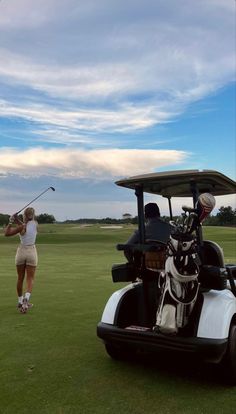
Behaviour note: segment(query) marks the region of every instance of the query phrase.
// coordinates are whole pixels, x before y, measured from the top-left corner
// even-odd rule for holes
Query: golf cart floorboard
[[[175,335],[166,335],[159,333],[153,332],[140,326],[140,329],[135,329],[127,327],[126,329],[107,324],[100,322],[97,327],[97,335],[107,344],[111,344],[122,347],[128,347],[134,349],[141,349],[148,352],[163,351],[172,351],[199,355],[204,361],[216,363],[220,362],[226,351],[228,342],[228,338],[222,339],[213,339],[193,337],[183,337]]]

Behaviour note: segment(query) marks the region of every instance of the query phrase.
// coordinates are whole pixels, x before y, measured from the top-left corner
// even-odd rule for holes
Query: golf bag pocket
[[[178,332],[179,328],[183,328],[188,323],[188,319],[191,313],[197,298],[199,288],[199,284],[197,280],[183,283],[181,283],[173,279],[172,275],[163,273],[161,276],[162,278],[161,297],[156,316],[156,326],[161,333],[168,334],[175,334]]]
[[[178,330],[176,322],[176,308],[174,304],[169,304],[167,303],[163,305],[162,311],[157,317],[157,326],[158,326],[161,333],[168,334],[176,334]]]

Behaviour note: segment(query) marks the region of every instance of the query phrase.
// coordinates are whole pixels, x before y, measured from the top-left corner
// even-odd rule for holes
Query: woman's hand
[[[10,217],[9,222],[10,224],[14,224],[21,225],[23,224],[21,220],[19,218],[17,214],[14,214]]]
[[[26,230],[25,227],[25,226],[21,221],[15,213],[14,215],[10,216],[8,225],[5,227],[4,231],[4,235],[7,236],[12,236],[17,234],[18,233],[24,234]],[[16,224],[16,226],[11,226],[14,224]]]
[[[11,225],[15,223],[15,219],[14,215],[12,216],[10,216],[9,221],[9,225]]]

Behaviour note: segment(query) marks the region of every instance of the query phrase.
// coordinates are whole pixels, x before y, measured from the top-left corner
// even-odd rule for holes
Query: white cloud
[[[50,124],[58,127],[61,136],[62,128],[65,128],[67,133],[63,143],[68,143],[69,134],[69,130],[83,131],[88,133],[105,131],[114,132],[124,132],[133,130],[146,128],[158,123],[166,123],[171,116],[167,109],[152,105],[140,106],[142,105],[121,105],[115,110],[89,109],[67,108],[63,109],[59,108],[54,108],[48,105],[30,104],[26,104],[14,105],[0,99],[0,117],[13,117],[41,123],[45,127]],[[78,142],[81,142],[81,137],[78,137]],[[74,135],[72,142],[76,142]],[[56,141],[56,130],[54,139]],[[63,142],[62,136],[59,139]],[[50,131],[48,135],[52,135]],[[36,133],[38,132],[36,128]]]
[[[187,152],[172,150],[163,150],[113,149],[95,150],[87,151],[74,148],[66,149],[51,149],[33,148],[22,151],[6,148],[1,150],[0,157],[0,173],[5,174],[15,174],[27,177],[37,177],[45,175],[64,178],[84,178],[110,180],[111,178],[151,172],[159,168],[183,162],[188,156]]]
[[[71,0],[64,1],[42,0],[34,4],[29,0],[12,0],[1,3],[2,12],[0,22],[4,34],[4,24],[12,29],[11,36],[6,30],[8,42],[2,42],[0,77],[5,84],[26,86],[52,97],[93,103],[101,107],[108,98],[110,105],[118,102],[121,104],[134,103],[135,97],[145,95],[145,105],[164,108],[170,117],[184,107],[179,107],[180,103],[188,103],[202,98],[235,79],[235,62],[233,2],[217,0],[201,0],[197,2],[182,0],[150,1],[148,6],[143,2],[137,4],[130,0],[125,3],[105,0],[99,2],[92,0],[87,2]],[[152,120],[158,122],[159,118],[158,113]],[[42,101],[46,98],[40,95]]]
[[[36,62],[31,58],[1,49],[0,50],[1,61],[5,64],[0,66],[0,76],[11,84],[28,86],[35,90],[45,92],[52,96],[67,98],[75,98],[84,101],[94,99],[94,97],[104,97],[118,93],[124,94],[135,90],[136,82],[131,72],[131,68],[127,66],[125,62],[121,62],[116,64],[108,63],[101,64],[93,62],[90,66],[82,63],[69,64],[61,63],[54,64],[42,63]]]

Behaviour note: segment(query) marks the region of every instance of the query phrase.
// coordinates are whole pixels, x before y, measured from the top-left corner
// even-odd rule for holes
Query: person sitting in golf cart
[[[169,240],[170,235],[172,227],[170,224],[161,219],[160,214],[159,206],[155,203],[149,203],[144,206],[145,220],[146,220],[145,224],[145,228],[146,240],[156,240],[165,243]],[[139,230],[135,230],[135,231],[125,243],[127,246],[139,243]],[[124,253],[128,261],[131,262],[133,261],[133,253],[128,249],[124,249]]]

